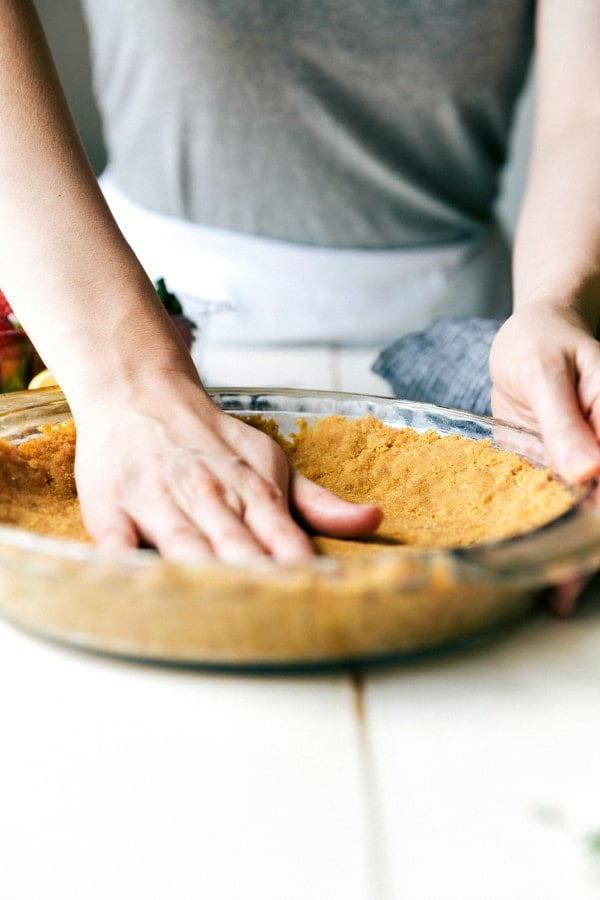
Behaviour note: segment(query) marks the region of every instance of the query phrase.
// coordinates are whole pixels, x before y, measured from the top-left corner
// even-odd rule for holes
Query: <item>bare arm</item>
[[[0,0],[0,223],[0,281],[17,314],[66,393],[77,423],[77,483],[86,526],[97,542],[118,548],[149,543],[171,558],[201,559],[214,555],[232,562],[269,553],[282,560],[303,558],[312,552],[307,536],[290,517],[289,506],[311,527],[341,535],[373,530],[381,519],[376,509],[343,503],[292,471],[273,441],[218,411],[205,393],[189,356],[158,301],[153,288],[111,216],[89,166],[72,121],[34,7],[28,0]]]
[[[3,113],[0,134],[0,219],[4,238],[0,242],[1,282],[24,325],[75,403],[88,387],[81,379],[128,375],[122,368],[131,364],[131,355],[121,351],[116,338],[126,332],[125,321],[135,314],[144,341],[163,350],[166,358],[158,363],[169,366],[178,348],[156,340],[165,325],[146,277],[115,224],[98,188],[70,116],[43,34],[31,3],[20,0],[0,0],[0,107]],[[111,366],[106,369],[81,365],[65,366],[66,349],[72,347],[76,356],[92,358],[97,352]],[[99,341],[110,334],[110,347],[98,347]],[[118,285],[118,296],[110,294]]]
[[[577,480],[600,473],[600,350],[593,336],[600,323],[600,91],[600,4],[595,0],[539,0],[536,31],[536,104],[532,153],[526,193],[518,225],[514,253],[514,313],[500,333],[491,351],[494,414],[539,428],[544,435],[553,467],[566,476]]]
[[[598,163],[600,148],[600,5],[594,0],[576,0],[567,4],[558,0],[540,0],[536,33],[536,98],[533,141],[527,189],[516,236],[514,263],[516,308],[551,295],[562,295],[563,303],[581,302],[584,296],[590,298],[589,311],[595,315],[600,307],[598,284],[600,277],[600,167]]]

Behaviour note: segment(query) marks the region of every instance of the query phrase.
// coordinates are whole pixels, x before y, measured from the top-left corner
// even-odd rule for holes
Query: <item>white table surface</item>
[[[600,610],[592,584],[578,616],[564,623],[542,612],[492,642],[472,650],[372,672],[358,680],[345,673],[324,676],[264,677],[208,674],[117,661],[54,645],[0,621],[0,899],[9,900],[350,900],[583,900],[600,897],[600,854],[592,841],[600,832]],[[196,359],[209,384],[315,387],[387,394],[386,385],[368,370],[375,351],[341,351],[331,348],[236,353],[200,347]]]

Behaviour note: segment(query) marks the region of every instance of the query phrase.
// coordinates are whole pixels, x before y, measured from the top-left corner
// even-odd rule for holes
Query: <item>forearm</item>
[[[0,219],[3,237],[0,243],[0,283],[22,323],[68,394],[95,387],[110,372],[111,378],[125,380],[144,358],[151,357],[154,367],[170,368],[178,356],[177,340],[168,340],[169,328],[152,287],[116,225],[102,197],[71,118],[33,5],[23,0],[0,0],[0,107],[4,111],[0,135]],[[138,352],[132,358],[131,343]],[[93,369],[88,362],[98,361]]]
[[[583,313],[592,327],[597,327],[600,291],[600,121],[600,4],[595,0],[538,0],[536,28],[536,89],[532,152],[525,198],[516,234],[514,257],[514,288],[516,308],[539,301],[573,307]]]
[[[29,0],[0,0],[0,107],[4,116],[0,132],[0,282],[17,314],[66,393],[77,424],[76,482],[85,524],[94,541],[113,551],[148,544],[172,560],[199,563],[213,557],[236,564],[267,555],[289,563],[309,558],[314,551],[306,534],[290,515],[290,504],[311,530],[346,536],[374,531],[382,518],[376,507],[347,504],[293,472],[278,444],[244,423],[219,411],[201,387],[193,362],[160,303],[154,289],[112,219],[82,149],[33,8]]]
[[[583,314],[593,327],[598,327],[600,316],[600,166],[600,119],[576,123],[563,134],[546,143],[533,154],[531,172],[515,238],[514,257],[514,302],[516,310],[529,303],[549,301],[574,307]]]

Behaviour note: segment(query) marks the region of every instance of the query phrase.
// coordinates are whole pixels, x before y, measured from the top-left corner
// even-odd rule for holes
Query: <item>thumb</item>
[[[291,472],[289,499],[291,509],[300,517],[304,524],[316,532],[336,537],[351,537],[372,534],[383,520],[383,514],[379,508],[372,505],[351,503],[342,499],[308,479],[292,467]]]
[[[575,377],[564,360],[562,364],[546,368],[543,378],[533,379],[530,386],[531,406],[535,413],[540,431],[546,446],[551,467],[565,479],[574,482],[580,482],[597,475],[600,470],[600,448],[594,431],[582,412]]]

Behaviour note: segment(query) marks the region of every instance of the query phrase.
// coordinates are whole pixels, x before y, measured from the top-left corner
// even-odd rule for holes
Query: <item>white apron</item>
[[[422,329],[440,315],[501,317],[509,314],[511,302],[510,256],[507,244],[497,225],[491,225],[481,238],[451,244],[396,250],[359,250],[323,248],[243,235],[192,223],[146,210],[131,201],[118,189],[107,170],[99,181],[117,223],[152,280],[164,276],[168,287],[180,296],[187,313],[201,324],[204,342],[233,345],[332,344],[340,346],[382,347],[404,334]]]

